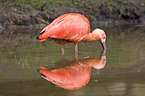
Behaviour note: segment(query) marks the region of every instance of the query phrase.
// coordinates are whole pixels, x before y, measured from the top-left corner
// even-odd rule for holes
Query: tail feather
[[[47,39],[40,39],[39,36],[41,35],[37,36],[36,40],[39,40],[39,42],[42,42],[46,40]]]
[[[42,42],[46,40],[47,39],[39,39],[39,42]]]
[[[39,67],[40,70],[44,69],[48,69],[44,67],[39,66],[41,67]]]
[[[47,38],[42,38],[41,34],[42,35],[45,31],[45,29],[48,27],[46,27],[40,32],[39,37],[38,35],[36,39],[40,41],[39,42],[45,41],[46,39]]]

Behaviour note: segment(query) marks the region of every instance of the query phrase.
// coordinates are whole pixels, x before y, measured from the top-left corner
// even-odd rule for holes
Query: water
[[[93,42],[79,43],[79,60],[75,60],[74,44],[69,44],[64,46],[65,52],[64,58],[61,55],[61,46],[53,42],[46,42],[40,43],[35,40],[35,38],[40,31],[36,29],[34,30],[19,30],[13,31],[1,32],[0,37],[0,96],[144,96],[145,94],[145,46],[145,30],[144,26],[134,25],[123,25],[121,26],[116,26],[103,28],[107,34],[107,42],[106,40],[107,47],[107,51],[106,55],[101,52],[103,52],[101,44],[97,41]],[[49,69],[38,70],[40,66]],[[45,76],[44,78],[40,76]]]

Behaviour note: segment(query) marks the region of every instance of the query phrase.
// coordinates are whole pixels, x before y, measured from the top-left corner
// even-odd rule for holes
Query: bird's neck
[[[92,41],[99,40],[101,38],[97,35],[92,34],[94,33],[90,33],[86,35],[85,35],[82,41],[88,42],[86,41]]]

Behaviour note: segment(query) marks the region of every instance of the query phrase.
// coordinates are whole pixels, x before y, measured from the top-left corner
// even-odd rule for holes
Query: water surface
[[[0,96],[61,96],[144,96],[145,94],[145,49],[145,29],[143,26],[133,25],[124,25],[120,26],[116,26],[103,28],[106,32],[107,36],[107,42],[106,40],[107,48],[106,59],[106,63],[103,63],[103,67],[99,68],[93,67],[92,63],[96,60],[95,65],[101,64],[97,62],[99,62],[104,54],[102,54],[103,49],[99,41],[90,42],[86,42],[79,43],[79,60],[75,60],[74,44],[69,44],[64,46],[65,52],[64,58],[61,55],[61,46],[52,41],[50,42],[47,41],[42,43],[37,42],[35,39],[40,30],[34,29],[36,30],[17,30],[13,31],[7,30],[7,32],[3,31],[0,34],[0,43],[1,41],[0,48]],[[74,75],[66,78],[71,82],[73,79],[68,78],[78,78],[73,81],[78,81],[76,82],[83,81],[79,78],[86,78],[86,82],[80,87],[76,89],[71,90],[57,85],[56,82],[51,82],[43,78],[38,70],[40,66],[43,67],[48,68],[48,71],[57,70],[61,69],[62,70],[71,70],[72,66],[76,68],[75,70],[78,70],[78,73],[73,74],[69,72],[69,75]],[[88,63],[87,64],[88,60],[95,60]],[[61,78],[57,74],[57,80]],[[62,81],[57,82],[62,85]],[[61,79],[66,77],[65,74]]]

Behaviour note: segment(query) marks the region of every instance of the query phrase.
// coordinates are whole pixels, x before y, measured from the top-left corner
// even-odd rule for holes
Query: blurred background
[[[92,27],[99,26],[101,25],[106,26],[114,24],[129,23],[141,23],[145,24],[145,1],[143,0],[0,0],[0,28],[8,28],[10,29],[19,28],[20,26],[24,28],[25,27],[31,28],[35,26],[45,26],[42,24],[47,24],[51,23],[54,19],[61,15],[65,13],[70,13],[72,12],[79,13],[83,14],[88,17],[91,23]]]

